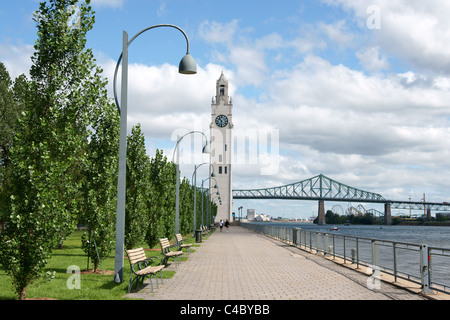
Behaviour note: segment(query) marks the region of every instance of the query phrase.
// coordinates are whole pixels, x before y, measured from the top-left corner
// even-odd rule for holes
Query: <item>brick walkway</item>
[[[177,272],[172,279],[165,279],[162,285],[151,293],[149,284],[139,292],[127,295],[128,297],[149,300],[417,300],[424,299],[421,296],[383,282],[379,290],[370,290],[367,285],[368,275],[340,266],[333,262],[239,227],[233,225],[228,232],[216,230],[189,258],[177,267],[170,265]]]

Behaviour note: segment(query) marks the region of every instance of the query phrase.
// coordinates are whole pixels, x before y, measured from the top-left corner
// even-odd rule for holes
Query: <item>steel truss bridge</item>
[[[352,187],[332,179],[324,175],[319,175],[302,181],[287,185],[276,187],[262,189],[242,190],[232,190],[233,199],[272,199],[295,200],[312,200],[319,201],[319,220],[322,213],[321,210],[324,201],[341,202],[380,203],[385,204],[385,220],[390,221],[390,209],[397,209],[426,210],[429,212],[434,211],[450,211],[450,204],[445,202],[441,203],[408,201],[397,201],[385,199],[382,195]]]

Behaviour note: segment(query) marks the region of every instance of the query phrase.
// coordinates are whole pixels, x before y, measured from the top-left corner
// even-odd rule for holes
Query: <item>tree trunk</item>
[[[27,287],[23,288],[19,295],[19,300],[25,300],[26,298],[26,288]]]

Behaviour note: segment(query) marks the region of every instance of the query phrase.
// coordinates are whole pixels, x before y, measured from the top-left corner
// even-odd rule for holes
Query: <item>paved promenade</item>
[[[128,297],[150,300],[420,300],[424,297],[382,282],[379,289],[372,290],[367,287],[368,275],[339,265],[333,262],[237,226],[232,226],[229,232],[216,230],[201,246],[196,248],[187,261],[183,261],[178,267],[169,266],[177,271],[173,279],[164,279],[164,283],[157,289],[154,281],[154,293],[151,293],[150,284],[139,292],[127,295]]]

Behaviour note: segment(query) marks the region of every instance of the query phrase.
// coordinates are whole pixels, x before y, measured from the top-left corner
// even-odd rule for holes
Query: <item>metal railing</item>
[[[243,227],[283,241],[300,248],[321,254],[330,256],[334,259],[339,258],[343,259],[344,263],[349,262],[357,265],[357,268],[365,266],[373,270],[377,268],[385,273],[393,276],[395,281],[402,279],[419,284],[422,288],[422,293],[430,293],[434,290],[445,293],[450,294],[450,249],[445,248],[431,247],[426,245],[384,240],[307,230],[295,228],[282,227],[260,223],[240,223]]]

